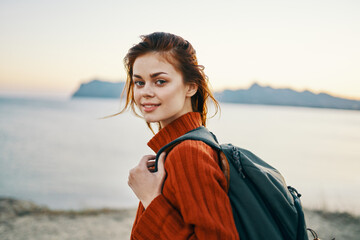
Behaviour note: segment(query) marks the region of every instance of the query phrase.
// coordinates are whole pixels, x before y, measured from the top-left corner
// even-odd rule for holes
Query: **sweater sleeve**
[[[204,239],[208,240],[217,239],[239,239],[233,218],[229,199],[225,190],[226,180],[216,160],[216,152],[210,147],[204,143],[199,141],[187,140],[176,146],[169,154],[165,163],[165,168],[167,172],[167,178],[165,181],[164,187],[171,189],[171,193],[174,194],[173,202],[169,201],[163,193],[152,201],[145,211],[141,215],[133,227],[131,239],[141,240],[144,239],[172,239],[176,240],[193,239]]]

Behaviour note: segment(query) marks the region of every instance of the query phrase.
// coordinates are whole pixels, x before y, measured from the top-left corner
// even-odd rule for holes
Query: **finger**
[[[164,163],[166,155],[166,153],[164,152],[160,154],[158,162],[158,172],[161,174],[163,174],[165,171],[164,167]]]
[[[147,161],[147,166],[149,167],[150,166],[154,166],[156,161],[155,159],[152,159]]]
[[[131,187],[132,183],[131,178],[131,172],[129,172],[128,179],[128,183],[127,181],[128,185],[129,186]]]
[[[147,162],[150,160],[152,160],[156,158],[156,156],[154,155],[147,155],[143,156],[139,163],[139,166],[146,167],[147,167]]]
[[[155,165],[156,161],[154,160],[149,160],[147,163],[147,167],[150,172],[154,172],[155,170]]]

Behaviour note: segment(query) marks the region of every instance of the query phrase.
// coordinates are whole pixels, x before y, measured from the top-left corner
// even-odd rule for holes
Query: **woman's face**
[[[136,59],[133,66],[133,74],[132,78],[134,85],[134,96],[135,102],[147,122],[160,122],[161,126],[164,127],[171,122],[186,113],[192,111],[191,98],[197,91],[197,86],[193,84],[184,84],[182,74],[177,70],[163,57],[158,53],[148,53],[137,58]]]

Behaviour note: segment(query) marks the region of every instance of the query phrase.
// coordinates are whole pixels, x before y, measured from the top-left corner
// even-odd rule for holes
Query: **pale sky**
[[[190,41],[197,51],[199,63],[203,65],[214,90],[220,90],[226,88],[245,88],[254,82],[275,87],[291,87],[297,90],[309,89],[315,92],[325,91],[335,95],[360,99],[360,0],[297,0],[198,1],[194,0],[171,1],[161,0],[156,1],[64,0],[55,1],[51,0],[0,0],[0,93],[62,94],[69,95],[76,90],[80,83],[89,81],[95,78],[104,80],[117,81],[126,79],[122,60],[129,48],[140,40],[138,36],[156,31],[170,32],[181,36]]]

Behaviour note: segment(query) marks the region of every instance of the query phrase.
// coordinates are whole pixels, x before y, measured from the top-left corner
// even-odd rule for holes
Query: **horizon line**
[[[95,80],[105,82],[118,83],[126,81],[121,80],[113,81],[105,80],[101,80],[97,78],[84,82],[80,82],[78,86],[75,90],[70,91],[62,89],[63,90],[53,89],[35,89],[37,88],[30,89],[26,89],[2,88],[0,91],[0,96],[4,96],[31,97],[56,97],[54,98],[63,97],[67,97],[65,96],[71,97],[72,94],[77,91],[81,84],[85,84]],[[265,84],[258,81],[254,81],[244,86],[226,86],[214,88],[210,85],[213,93],[217,92],[221,92],[225,90],[244,90],[248,89],[255,84],[256,84],[262,87],[270,87],[274,89],[290,89],[299,92],[309,91],[315,94],[320,94],[322,93],[330,95],[334,97],[346,99],[351,100],[360,101],[360,96],[353,96],[336,93],[329,91],[325,90],[321,90],[317,91],[310,88],[300,88],[292,87],[288,85],[278,86],[271,84]]]

